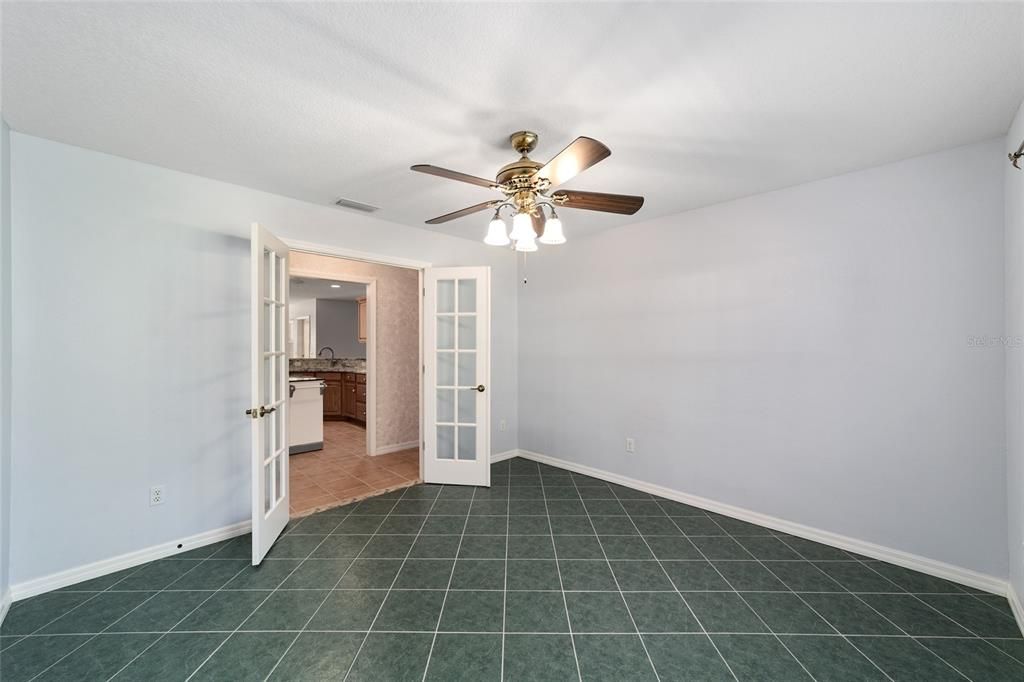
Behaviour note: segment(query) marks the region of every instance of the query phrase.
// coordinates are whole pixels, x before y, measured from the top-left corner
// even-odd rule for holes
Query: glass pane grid
[[[474,390],[477,384],[477,302],[476,297],[477,283],[475,279],[439,280],[437,284],[436,325],[437,332],[436,349],[437,373],[435,379],[436,399],[437,455],[438,459],[471,461],[476,459],[477,402],[479,396]]]

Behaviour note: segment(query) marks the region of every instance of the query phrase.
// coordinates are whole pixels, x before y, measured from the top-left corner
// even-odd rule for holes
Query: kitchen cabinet
[[[367,341],[367,300],[364,296],[357,299],[358,311],[358,329],[357,336],[359,342],[366,343]]]
[[[323,404],[323,415],[325,419],[332,420],[336,420],[342,418],[343,414],[343,386],[341,373],[335,372],[320,372],[315,375],[324,381],[325,385]]]
[[[344,417],[358,421],[366,422],[366,387],[364,374],[348,373],[342,373],[342,413]]]
[[[346,419],[366,423],[366,375],[361,373],[347,372],[317,372],[316,376],[324,381],[325,385],[323,413],[324,420],[342,420]]]

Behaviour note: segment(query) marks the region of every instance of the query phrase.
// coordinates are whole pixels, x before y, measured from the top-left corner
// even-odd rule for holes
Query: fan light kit
[[[589,137],[579,137],[544,165],[532,160],[527,156],[537,146],[538,136],[535,132],[521,131],[512,134],[509,139],[513,147],[522,157],[502,167],[493,181],[435,166],[422,164],[411,166],[412,170],[497,190],[505,195],[505,199],[491,200],[428,220],[427,224],[438,224],[493,208],[495,213],[489,223],[484,243],[495,246],[512,246],[516,251],[531,252],[539,250],[537,244],[552,245],[564,244],[566,240],[555,206],[631,215],[640,209],[644,201],[642,196],[622,195],[554,189],[610,155],[609,147]],[[512,228],[510,233],[500,212],[511,208]]]

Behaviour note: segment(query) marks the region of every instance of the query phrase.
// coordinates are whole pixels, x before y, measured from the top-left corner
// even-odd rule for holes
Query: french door
[[[424,442],[423,476],[424,482],[486,486],[490,485],[490,391],[490,269],[485,267],[426,268],[424,279]]]
[[[288,379],[287,335],[288,331],[288,247],[258,224],[253,223],[251,233],[251,300],[252,396],[251,407],[246,412],[252,424],[252,565],[259,565],[288,522],[289,510],[287,411]]]

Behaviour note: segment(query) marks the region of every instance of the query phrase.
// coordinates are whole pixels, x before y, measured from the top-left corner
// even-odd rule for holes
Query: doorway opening
[[[333,256],[293,251],[290,258],[288,343],[289,357],[289,510],[292,517],[301,516],[415,484],[422,480],[420,465],[420,298],[422,274],[418,269],[381,264]]]

